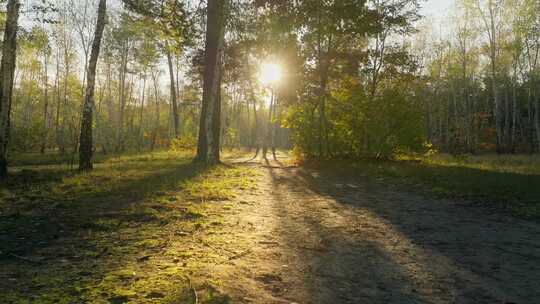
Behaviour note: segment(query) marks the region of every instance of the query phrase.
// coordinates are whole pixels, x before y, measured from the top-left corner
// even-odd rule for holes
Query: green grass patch
[[[203,201],[220,201],[234,199],[236,190],[254,190],[256,187],[256,182],[255,178],[257,174],[255,169],[244,166],[233,167],[224,165],[219,165],[205,172],[193,179],[185,181],[182,186],[191,199]]]
[[[200,204],[199,200],[229,199],[235,196],[236,189],[256,187],[250,169],[222,165],[211,169],[192,162],[193,154],[172,152],[155,152],[138,154],[98,156],[94,171],[83,174],[69,168],[66,157],[34,154],[16,156],[7,182],[0,185],[0,266],[5,284],[0,284],[0,293],[5,303],[194,303],[193,293],[187,277],[192,271],[184,266],[186,260],[194,260],[191,251],[184,255],[170,245],[176,241],[194,242],[191,234],[204,232],[217,221],[207,215],[215,213],[211,204]],[[200,303],[219,303],[211,301],[228,299],[210,288],[200,287]],[[183,247],[190,248],[197,244],[188,243]]]
[[[329,162],[321,165],[327,172],[335,171],[338,167],[341,172],[357,175],[376,180],[383,184],[416,190],[440,198],[463,199],[495,206],[516,216],[529,219],[540,220],[540,168],[540,157],[527,155],[507,156],[486,155],[482,156],[463,156],[455,157],[447,155],[437,155],[430,158],[421,158],[403,157],[395,161],[381,161],[363,160],[346,163]]]

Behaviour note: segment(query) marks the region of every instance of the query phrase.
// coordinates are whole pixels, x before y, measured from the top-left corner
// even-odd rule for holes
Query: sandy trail
[[[224,236],[231,241],[221,245],[239,254],[225,263],[207,265],[205,276],[219,278],[223,283],[222,290],[238,302],[257,303],[538,303],[540,299],[540,225],[487,211],[476,207],[449,201],[428,199],[358,178],[342,178],[309,169],[284,167],[278,161],[265,165],[252,160],[245,165],[257,166],[260,173],[258,191],[249,193],[240,193],[237,206],[226,219]]]

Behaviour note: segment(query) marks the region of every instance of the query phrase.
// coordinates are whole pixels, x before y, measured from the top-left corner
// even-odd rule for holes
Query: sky
[[[429,16],[434,17],[438,19],[445,16],[448,12],[450,7],[454,4],[454,0],[426,0],[422,5],[421,13],[426,16]]]

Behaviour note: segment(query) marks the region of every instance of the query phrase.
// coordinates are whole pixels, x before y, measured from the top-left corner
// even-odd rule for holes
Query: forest
[[[540,297],[540,29],[540,2],[536,0],[6,0],[0,2],[0,303],[536,303]],[[428,14],[425,7],[435,7],[440,14]]]

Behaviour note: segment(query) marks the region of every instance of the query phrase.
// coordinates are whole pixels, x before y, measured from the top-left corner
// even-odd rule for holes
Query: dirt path
[[[0,267],[0,303],[162,303],[166,304],[221,303],[484,303],[540,303],[540,224],[516,219],[488,209],[460,202],[429,199],[405,190],[402,186],[365,177],[345,176],[339,169],[333,168],[333,172],[300,167],[286,167],[279,162],[243,161],[234,158],[232,168],[203,173],[214,187],[219,179],[228,180],[224,172],[235,171],[244,181],[246,173],[250,182],[235,184],[236,199],[193,199],[181,185],[191,180],[197,188],[204,183],[192,180],[198,171],[191,163],[167,159],[155,167],[135,165],[129,169],[143,177],[125,178],[102,197],[89,197],[83,192],[78,197],[86,199],[70,207],[68,201],[52,204],[39,197],[19,207],[21,212],[0,214]],[[94,182],[100,175],[86,181]],[[133,187],[144,187],[139,192]]]
[[[323,172],[311,171],[307,169],[282,167],[273,161],[268,167],[252,161],[249,165],[258,166],[260,174],[258,191],[241,194],[233,209],[224,217],[223,242],[212,246],[218,251],[235,253],[222,263],[211,262],[202,267],[198,276],[222,281],[220,289],[236,302],[261,303],[538,303],[540,299],[540,225],[488,212],[472,206],[447,201],[433,200],[355,178],[341,178],[328,176]]]

